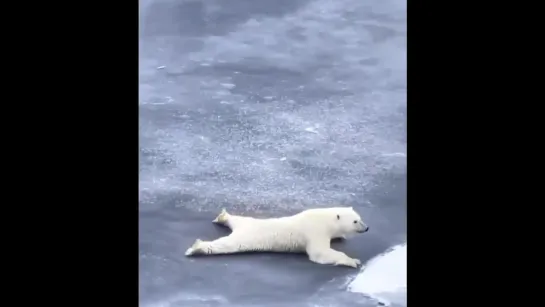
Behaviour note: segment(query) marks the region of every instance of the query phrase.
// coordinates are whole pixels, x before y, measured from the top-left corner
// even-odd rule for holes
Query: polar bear
[[[185,256],[228,254],[247,252],[281,252],[306,253],[311,261],[322,264],[350,266],[356,268],[361,264],[360,260],[348,256],[344,253],[330,248],[331,239],[347,237],[354,234],[367,232],[369,228],[362,220],[359,214],[350,207],[331,207],[305,210],[295,215],[275,218],[255,218],[244,216],[231,215],[224,208],[212,222],[229,227],[233,231],[230,235],[211,241],[196,240],[192,246],[185,252]]]

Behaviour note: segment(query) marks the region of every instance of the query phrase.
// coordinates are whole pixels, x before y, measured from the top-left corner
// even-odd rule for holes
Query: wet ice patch
[[[164,307],[187,306],[220,306],[229,305],[227,299],[222,296],[214,295],[199,295],[192,293],[181,293],[172,296],[162,300],[148,304],[143,304],[144,307]]]

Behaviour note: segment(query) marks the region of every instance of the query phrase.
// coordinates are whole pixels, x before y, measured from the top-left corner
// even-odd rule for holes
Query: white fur
[[[203,241],[199,239],[186,251],[185,256],[200,255],[228,254],[246,252],[306,252],[311,261],[322,264],[341,265],[356,267],[361,263],[358,259],[350,258],[345,254],[330,248],[330,239],[345,238],[350,235],[367,231],[368,227],[363,223],[360,216],[350,207],[334,207],[332,208],[309,209],[292,216],[265,219],[231,215],[224,208],[213,222],[229,227],[232,231],[230,235],[211,241]]]

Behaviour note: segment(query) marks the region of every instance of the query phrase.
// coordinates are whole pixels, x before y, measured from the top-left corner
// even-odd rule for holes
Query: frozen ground
[[[366,261],[405,241],[406,235],[406,2],[402,0],[146,0],[140,0],[140,299],[142,306],[242,306],[247,305],[290,306],[294,303],[311,306],[352,306],[355,302],[371,306],[375,303],[368,297],[387,295],[386,301],[405,306],[403,294],[391,296],[392,286],[403,282],[402,269],[406,259],[396,250],[386,266],[376,259],[355,279],[358,270],[313,265],[302,255],[244,255],[192,259],[183,257],[183,252],[197,237],[212,238],[226,234],[225,230],[210,223],[222,207],[234,212],[264,216],[288,214],[307,208],[340,204],[353,205],[373,230],[350,241],[335,243],[335,247]],[[378,263],[378,267],[399,267],[383,285],[385,290],[369,289],[369,281],[387,276],[371,268]]]

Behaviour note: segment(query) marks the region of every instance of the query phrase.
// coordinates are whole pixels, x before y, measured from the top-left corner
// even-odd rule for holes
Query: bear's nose
[[[369,231],[369,226],[367,226],[364,231],[365,232]]]

